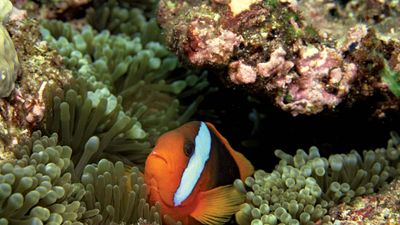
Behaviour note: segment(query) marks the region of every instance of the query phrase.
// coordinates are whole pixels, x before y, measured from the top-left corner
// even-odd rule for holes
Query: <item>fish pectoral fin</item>
[[[188,224],[191,225],[205,225],[191,216],[189,216],[188,220]]]
[[[200,192],[198,198],[198,203],[194,211],[190,215],[195,219],[203,224],[212,225],[216,225],[223,224],[229,221],[232,215],[239,211],[241,205],[245,199],[245,195],[234,188],[233,185],[225,185],[204,192]]]

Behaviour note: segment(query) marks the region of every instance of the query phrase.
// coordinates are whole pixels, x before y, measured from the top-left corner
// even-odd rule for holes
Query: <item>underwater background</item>
[[[142,176],[146,159],[160,135],[192,120],[210,121],[236,150],[246,156],[256,169],[254,175],[242,181],[238,180],[232,185],[243,195],[243,202],[227,224],[343,224],[363,221],[370,224],[400,224],[399,204],[400,134],[400,68],[399,1],[362,1],[230,0],[190,1],[92,0],[0,0],[0,98],[0,224],[180,224],[170,215],[162,215],[160,204],[152,205],[148,203],[148,188]]]

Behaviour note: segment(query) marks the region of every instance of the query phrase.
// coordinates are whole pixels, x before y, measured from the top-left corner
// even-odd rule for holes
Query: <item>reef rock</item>
[[[348,16],[357,1],[352,1],[344,6],[330,1],[308,1],[303,3],[293,0],[271,0],[267,1],[255,0],[230,0],[184,1],[160,0],[157,20],[165,32],[167,42],[171,49],[187,62],[197,67],[217,69],[228,86],[240,86],[252,93],[268,97],[274,101],[276,105],[294,115],[303,114],[309,115],[319,113],[326,108],[334,109],[344,100],[351,103],[378,93],[385,96],[383,101],[392,102],[388,105],[381,102],[376,105],[377,110],[384,108],[397,108],[392,106],[398,104],[399,71],[397,65],[398,50],[400,46],[398,39],[393,38],[396,28],[383,30],[381,22],[389,24],[398,19],[395,15],[398,9],[392,5],[382,6],[390,9],[390,20],[369,20],[363,13],[364,6],[357,6],[357,14]],[[385,15],[386,11],[382,10],[375,14]],[[356,23],[363,20],[367,23]]]

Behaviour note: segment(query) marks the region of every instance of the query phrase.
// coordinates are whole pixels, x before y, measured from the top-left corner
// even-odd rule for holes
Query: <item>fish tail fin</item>
[[[233,185],[225,185],[203,192],[199,193],[198,199],[198,203],[194,211],[189,215],[202,224],[213,225],[219,225],[228,222],[232,215],[233,215],[240,209],[240,205],[245,201],[245,195],[234,188]]]
[[[254,168],[252,164],[250,162],[244,155],[239,152],[235,151],[231,146],[225,137],[223,137],[215,127],[214,125],[208,122],[206,122],[207,125],[214,133],[224,145],[230,153],[239,167],[240,176],[241,180],[243,180],[249,176],[254,173]]]

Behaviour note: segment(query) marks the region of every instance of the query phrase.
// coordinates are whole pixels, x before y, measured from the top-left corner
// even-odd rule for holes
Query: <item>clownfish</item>
[[[185,124],[178,128],[168,132],[159,137],[154,148],[147,158],[145,165],[144,179],[149,188],[149,200],[151,204],[159,202],[161,206],[161,212],[181,222],[185,225],[202,224],[215,225],[227,223],[232,215],[238,211],[240,206],[244,201],[245,196],[233,187],[234,180],[238,178],[243,180],[254,172],[254,167],[242,154],[232,149],[228,142],[216,129],[212,124],[206,122],[194,121]]]

